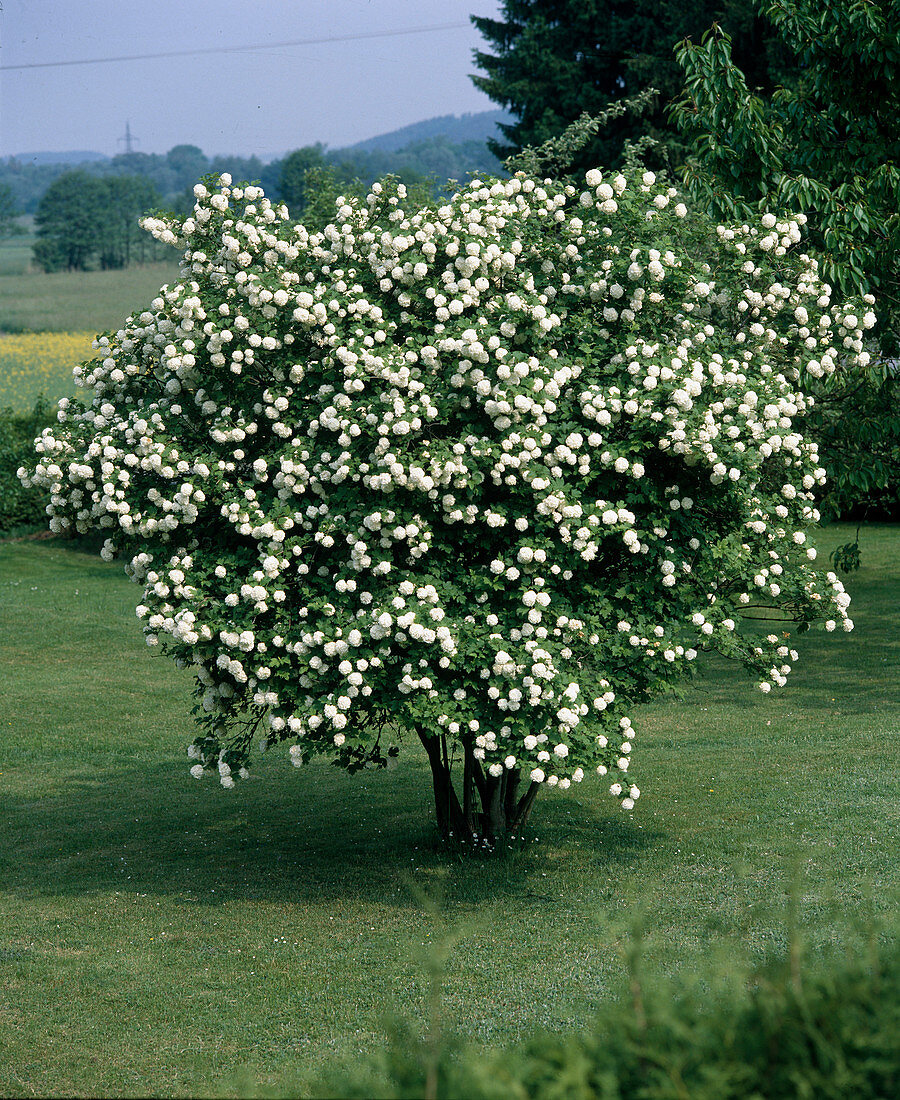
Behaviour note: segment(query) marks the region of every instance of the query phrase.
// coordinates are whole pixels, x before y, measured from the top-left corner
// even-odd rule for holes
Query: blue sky
[[[469,21],[469,14],[497,16],[500,0],[152,0],[4,0],[0,14],[0,156],[39,150],[93,150],[110,155],[122,150],[126,123],[130,123],[137,151],[162,153],[178,143],[198,144],[207,154],[230,153],[271,157],[316,140],[336,148],[431,116],[490,110],[497,106],[472,85],[472,51],[486,45]],[[194,55],[62,65],[57,63],[194,50],[217,51]]]

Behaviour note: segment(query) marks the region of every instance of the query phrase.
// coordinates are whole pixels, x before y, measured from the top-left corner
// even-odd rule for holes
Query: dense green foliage
[[[808,1097],[817,1100],[886,1100],[900,1094],[900,952],[894,942],[880,953],[875,947],[867,957],[837,959],[829,968],[804,966],[796,950],[753,974],[740,986],[727,968],[704,975],[702,986],[694,975],[687,992],[671,983],[649,980],[638,965],[624,975],[627,994],[603,1009],[585,1031],[542,1035],[521,1046],[487,1055],[475,1046],[455,1044],[442,1037],[434,1021],[423,1039],[416,1029],[396,1025],[383,1052],[369,1057],[319,1090],[314,1095],[409,1100],[424,1096],[443,1100],[613,1100],[636,1096],[648,1100],[787,1100]]]
[[[677,55],[686,75],[685,93],[672,113],[695,152],[685,174],[688,190],[696,200],[727,221],[741,221],[764,208],[806,212],[823,277],[846,295],[875,292],[879,303],[878,337],[887,355],[900,351],[900,7],[891,0],[837,0],[824,6],[816,0],[776,0],[765,7],[779,38],[796,52],[798,66],[793,83],[769,93],[754,89],[754,74],[745,71],[732,40],[721,28],[707,35],[702,44],[684,44]]]
[[[294,217],[301,217],[308,201],[307,174],[315,168],[321,168],[325,163],[322,144],[312,146],[306,146],[290,153],[281,163],[279,182],[279,190],[281,198],[288,206]]]
[[[489,141],[490,149],[501,159],[556,136],[585,111],[594,115],[612,102],[632,96],[651,86],[661,92],[659,103],[646,119],[623,116],[611,122],[575,159],[571,168],[576,175],[595,165],[615,167],[622,163],[624,142],[646,136],[656,139],[660,146],[649,154],[648,164],[681,163],[687,150],[677,128],[666,118],[665,103],[681,89],[682,77],[673,53],[676,43],[687,36],[698,37],[717,19],[734,35],[736,54],[753,84],[769,90],[783,75],[785,56],[753,0],[704,0],[692,4],[643,0],[625,5],[607,0],[506,0],[502,5],[503,20],[473,16],[473,21],[494,52],[476,51],[476,65],[485,73],[472,79],[494,101],[508,108],[518,121],[501,127],[507,142]]]
[[[795,50],[800,67],[794,83],[768,94],[752,90],[752,82],[734,56],[732,40],[721,29],[707,35],[702,44],[685,44],[678,53],[686,74],[686,90],[672,112],[696,152],[685,171],[686,184],[696,201],[727,221],[746,220],[766,208],[802,211],[808,214],[811,244],[825,279],[845,293],[874,292],[878,319],[870,365],[842,371],[816,392],[819,402],[807,418],[808,430],[822,441],[822,456],[831,483],[825,503],[832,513],[883,513],[898,507],[897,470],[900,465],[897,356],[900,351],[900,8],[890,0],[859,3],[843,0],[824,7],[813,0],[778,0],[765,8],[779,37]]]
[[[140,228],[139,219],[158,203],[158,195],[151,182],[140,176],[96,178],[81,169],[60,175],[43,195],[35,216],[36,238],[33,251],[35,260],[44,271],[82,271],[96,267],[106,270],[123,268],[132,263],[157,258],[162,249],[150,242]]]
[[[818,388],[815,405],[807,415],[808,430],[819,442],[820,456],[828,475],[820,507],[827,518],[896,519],[900,512],[900,375],[886,370],[882,376],[858,372],[857,377],[843,375]]]
[[[36,527],[46,524],[46,500],[43,493],[33,488],[24,487],[15,472],[31,459],[35,439],[54,417],[54,407],[42,399],[37,402],[32,412],[27,415],[16,414],[10,409],[0,409],[0,536],[21,527]]]
[[[46,271],[65,269],[72,270],[84,270],[93,256],[100,222],[103,214],[103,188],[99,181],[80,170],[62,174],[44,194],[35,217],[38,238],[34,247],[35,260]]]

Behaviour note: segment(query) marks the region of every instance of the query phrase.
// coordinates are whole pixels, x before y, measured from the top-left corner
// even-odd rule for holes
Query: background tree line
[[[107,159],[86,161],[75,165],[67,163],[38,163],[8,158],[0,162],[0,194],[5,194],[12,209],[19,214],[35,214],[45,193],[56,179],[75,170],[96,178],[109,179],[138,176],[149,181],[166,209],[183,210],[193,203],[191,188],[204,174],[229,172],[234,179],[256,180],[273,199],[285,199],[282,184],[285,163],[293,153],[265,162],[256,156],[208,156],[195,145],[177,145],[164,154],[133,152]],[[488,149],[482,130],[494,128],[493,116],[506,117],[500,111],[483,113],[491,116],[490,126],[478,122],[480,115],[472,116],[471,137],[458,125],[465,121],[448,116],[447,129],[457,129],[457,134],[430,133],[428,124],[416,124],[406,129],[416,136],[400,145],[390,141],[391,135],[361,143],[360,148],[329,150],[320,143],[301,147],[309,166],[330,165],[346,178],[370,182],[388,173],[409,177],[411,182],[433,178],[443,182],[449,178],[464,179],[469,171],[499,171],[500,163]]]
[[[54,181],[75,169],[95,178],[118,178],[124,176],[139,176],[151,182],[162,203],[171,206],[180,201],[200,176],[212,171],[230,171],[237,178],[258,179],[265,185],[275,183],[278,175],[277,167],[272,171],[257,157],[207,157],[199,147],[191,145],[177,145],[163,155],[138,152],[125,153],[109,158],[87,160],[74,164],[61,159],[57,162],[39,162],[10,158],[0,161],[0,186],[8,188],[18,213],[35,214],[43,196]]]
[[[208,158],[197,145],[177,145],[164,155],[131,152],[106,160],[87,161],[76,165],[7,161],[0,164],[0,236],[22,231],[16,220],[23,214],[33,214],[37,238],[34,249],[34,261],[45,271],[116,268],[157,258],[161,249],[139,230],[138,217],[156,207],[186,214],[193,207],[193,186],[204,174],[229,172],[233,178],[259,182],[270,197],[287,202],[295,216],[304,216],[308,202],[316,196],[320,207],[338,189],[361,191],[386,174],[398,175],[423,198],[432,196],[451,179],[465,179],[470,172],[499,172],[502,165],[488,149],[482,131],[494,130],[493,112],[484,112],[490,119],[478,115],[429,120],[349,149],[330,151],[321,143],[305,146],[267,164],[257,157],[219,156]],[[313,188],[322,195],[311,196],[306,173]],[[407,133],[415,139],[399,145]],[[447,127],[453,136],[438,131]]]

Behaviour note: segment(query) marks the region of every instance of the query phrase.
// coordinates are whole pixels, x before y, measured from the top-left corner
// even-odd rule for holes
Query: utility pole
[[[134,153],[133,142],[139,139],[132,135],[130,128],[130,122],[126,122],[126,131],[124,137],[118,139],[118,142],[125,142],[125,153],[128,154]]]

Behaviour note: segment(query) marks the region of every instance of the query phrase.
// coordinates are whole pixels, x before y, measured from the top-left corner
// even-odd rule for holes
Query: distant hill
[[[472,141],[485,142],[489,138],[498,138],[502,136],[498,128],[499,123],[509,124],[515,120],[502,108],[483,112],[440,116],[412,124],[397,130],[373,137],[344,148],[339,152],[395,152],[412,144],[438,137],[443,137],[453,144],[461,144]]]
[[[29,163],[37,165],[62,164],[80,164],[88,162],[105,161],[109,159],[106,155],[93,151],[64,151],[60,152],[46,151],[30,152],[16,153],[13,158],[20,163]]]
[[[135,173],[151,181],[157,190],[163,206],[172,210],[191,205],[190,188],[207,171],[229,171],[235,179],[259,180],[270,197],[279,198],[281,157],[265,164],[257,157],[223,156],[209,158],[198,149],[179,145],[165,154],[131,153],[110,157],[95,151],[76,150],[23,152],[0,160],[0,184],[10,188],[17,211],[34,215],[44,192],[57,177],[77,166],[91,174],[104,177]],[[341,178],[362,180],[365,184],[390,173],[410,182],[464,180],[473,174],[503,174],[502,166],[486,147],[488,137],[502,137],[497,125],[513,119],[506,111],[499,110],[433,117],[334,151],[323,147],[324,158],[338,169]]]
[[[487,139],[502,137],[497,125],[515,122],[513,116],[501,109],[481,112],[439,116],[418,122],[388,133],[375,136],[337,150],[328,150],[332,156],[342,153],[396,152],[412,144],[442,138],[455,146],[471,142],[485,143]],[[11,158],[21,164],[44,165],[74,165],[92,162],[107,162],[112,158],[95,151],[71,150],[67,151],[34,151],[17,153]]]

